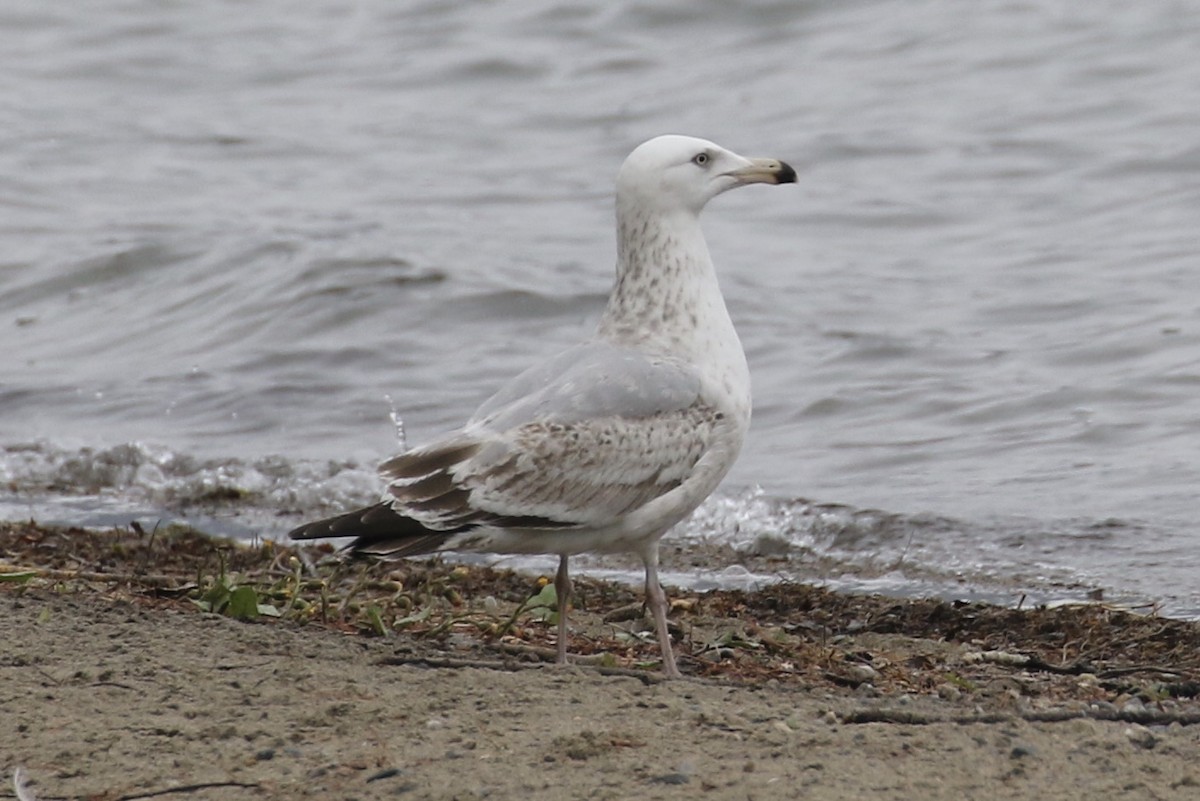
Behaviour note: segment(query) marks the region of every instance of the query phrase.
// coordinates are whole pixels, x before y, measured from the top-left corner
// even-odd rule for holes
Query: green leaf
[[[535,607],[528,611],[529,620],[532,620],[549,624],[557,624],[558,614],[555,609],[543,607]]]
[[[538,594],[535,595],[525,602],[524,607],[528,610],[542,608],[557,609],[557,595],[555,587],[552,583],[547,583]]]
[[[198,604],[207,611],[218,612],[222,611],[228,602],[230,594],[230,589],[223,581],[219,581],[201,595]]]
[[[25,571],[19,572],[0,573],[0,583],[14,583],[23,584],[38,575],[36,571]]]
[[[276,617],[280,617],[281,613],[278,608],[271,604],[258,604],[257,607],[258,614],[262,616]]]
[[[228,606],[225,612],[231,617],[238,619],[252,619],[258,615],[258,599],[257,594],[253,588],[248,586],[240,586],[230,591]]]
[[[557,593],[554,584],[548,583],[535,595],[526,601],[521,610],[532,620],[553,624],[557,623]]]
[[[379,636],[386,637],[389,633],[388,629],[382,618],[380,606],[375,605],[369,605],[366,611],[368,621],[373,632]]]
[[[419,611],[399,619],[394,622],[395,628],[403,628],[416,623],[422,622],[428,619],[432,613],[432,606],[428,606],[423,608]]]

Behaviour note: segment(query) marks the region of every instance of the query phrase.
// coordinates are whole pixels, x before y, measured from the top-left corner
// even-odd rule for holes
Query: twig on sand
[[[522,670],[547,668],[547,662],[553,662],[556,653],[554,649],[505,644],[498,647],[502,653],[515,656],[533,656],[541,660],[535,662],[507,659],[498,660],[476,659],[464,659],[444,657],[394,655],[377,660],[376,664],[394,666],[407,666],[454,669],[477,668],[512,672]],[[607,676],[619,676],[635,678],[646,684],[655,684],[661,682],[661,677],[647,671],[604,664],[604,655],[588,656],[579,655],[571,658],[570,664]]]
[[[233,788],[258,789],[262,785],[255,783],[228,781],[224,782],[214,782],[200,783],[153,791],[125,795],[118,797],[113,801],[132,801],[178,793],[186,793],[215,788]]]
[[[1020,720],[1045,723],[1084,719],[1133,723],[1145,725],[1167,725],[1174,722],[1183,725],[1200,725],[1200,713],[1188,711],[1173,711],[1146,709],[1134,710],[1120,710],[1101,707],[1091,707],[1084,709],[1056,709],[1034,710],[1017,713],[1000,713],[957,715],[927,714],[911,710],[891,708],[875,708],[854,710],[839,717],[840,722],[848,724],[877,723],[889,723],[901,725],[927,725],[950,723],[962,725],[977,724],[992,724]]]
[[[113,801],[133,801],[179,793],[187,793],[216,788],[234,788],[257,789],[261,786],[257,783],[251,783],[231,781],[198,783],[160,790],[129,794],[118,797]],[[29,780],[23,767],[16,767],[13,772],[13,787],[17,801],[37,801],[36,797],[28,786]]]

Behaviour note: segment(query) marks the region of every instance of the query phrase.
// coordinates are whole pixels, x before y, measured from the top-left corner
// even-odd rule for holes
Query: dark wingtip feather
[[[293,540],[306,540],[339,537],[356,537],[347,548],[351,553],[393,557],[414,555],[436,551],[451,535],[462,529],[438,531],[427,528],[415,520],[397,513],[385,502],[343,514],[307,523],[291,531],[288,536]]]

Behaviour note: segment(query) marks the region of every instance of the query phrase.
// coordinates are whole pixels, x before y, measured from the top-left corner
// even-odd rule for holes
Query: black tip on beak
[[[777,174],[777,182],[781,184],[786,183],[797,183],[797,174],[793,167],[786,163],[781,161],[779,170]]]

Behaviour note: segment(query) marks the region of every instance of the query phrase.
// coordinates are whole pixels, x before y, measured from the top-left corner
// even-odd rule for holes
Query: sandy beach
[[[943,602],[840,595],[809,587],[781,586],[754,593],[672,594],[682,681],[660,681],[637,597],[626,588],[582,580],[571,622],[571,651],[588,664],[559,667],[544,663],[554,639],[535,577],[428,562],[346,566],[327,556],[313,564],[283,546],[239,547],[187,532],[61,530],[21,523],[0,525],[0,766],[0,798],[18,798],[12,771],[22,769],[26,799],[508,799],[1027,799],[1193,799],[1200,793],[1200,628],[1193,624],[1093,606],[1021,611]],[[254,588],[255,613],[237,617],[222,597],[238,587]]]

